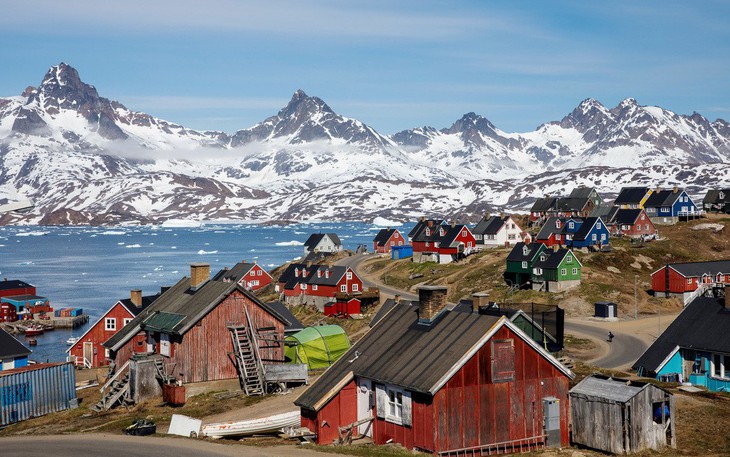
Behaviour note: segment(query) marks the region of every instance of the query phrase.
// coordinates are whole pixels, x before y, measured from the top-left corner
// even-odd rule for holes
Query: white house
[[[492,216],[486,215],[476,226],[472,231],[476,239],[477,245],[492,246],[497,246],[514,245],[519,242],[524,242],[529,236],[514,220],[511,216]]]

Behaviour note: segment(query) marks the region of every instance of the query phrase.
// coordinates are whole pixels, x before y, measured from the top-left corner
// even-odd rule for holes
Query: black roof
[[[730,260],[719,260],[715,261],[692,262],[680,263],[670,263],[669,266],[686,277],[699,277],[706,273],[714,276],[718,273],[730,274]]]
[[[315,248],[321,241],[324,237],[326,235],[332,240],[335,245],[340,245],[342,244],[338,236],[334,233],[328,233],[326,234],[321,233],[317,234],[312,234],[307,240],[304,244],[306,249],[311,250]]]
[[[157,294],[148,296],[143,296],[141,306],[137,306],[132,302],[130,298],[119,300],[120,303],[130,312],[132,316],[137,316],[141,312],[151,305],[155,300],[161,296],[161,292]]]
[[[400,299],[398,303],[393,299],[386,299],[371,320],[369,327],[372,327],[380,321],[397,303],[407,305],[414,305],[418,303],[417,301],[412,301],[404,300]]]
[[[215,275],[213,279],[217,281],[226,280],[237,282],[247,275],[250,271],[257,264],[244,262],[240,262],[230,269],[225,269],[221,270]]]
[[[515,244],[512,250],[505,260],[510,261],[515,261],[519,262],[526,261],[531,261],[537,254],[541,250],[545,249],[545,245],[540,243],[534,243],[526,244],[523,242],[519,242]],[[525,255],[523,248],[528,247],[527,253]]]
[[[559,211],[582,211],[585,206],[586,206],[590,199],[586,197],[569,197],[565,198],[558,198],[556,202],[555,209]]]
[[[703,199],[703,203],[717,203],[730,202],[730,189],[712,189],[708,191]],[[723,198],[719,198],[721,193],[722,193]]]
[[[618,225],[634,225],[644,210],[639,208],[640,209],[617,209],[612,219],[612,222]]]
[[[730,311],[723,306],[723,299],[703,297],[698,297],[687,305],[684,309],[661,335],[640,357],[633,366],[634,370],[641,368],[650,372],[656,372],[662,363],[674,350],[677,346],[690,349],[718,352],[730,353],[730,338],[727,337],[730,332]]]
[[[409,235],[413,241],[422,242],[439,240],[442,236],[438,233],[442,227],[445,231],[447,226],[445,225],[443,220],[437,219],[429,219],[421,222],[410,232],[414,235]],[[430,229],[428,235],[426,229]]]
[[[19,280],[4,280],[0,282],[0,290],[7,290],[20,288],[35,287],[23,281]]]
[[[608,204],[604,203],[596,206],[590,214],[590,217],[600,217],[609,223],[612,219],[613,215],[618,208],[612,204]]]
[[[509,216],[502,217],[498,216],[494,216],[488,217],[485,216],[474,228],[472,231],[473,234],[490,235],[497,234],[504,225],[509,218]]]
[[[547,219],[536,236],[536,239],[548,239],[551,234],[559,234],[563,232],[564,226],[564,222],[563,218],[552,216]],[[556,222],[560,221],[560,226],[556,228]]]
[[[322,251],[318,252],[311,251],[298,263],[305,263],[310,262],[313,264],[321,263],[327,260],[327,258],[335,255],[335,252],[326,252]]]
[[[648,187],[623,187],[614,201],[614,205],[635,204],[637,206],[650,190]]]
[[[424,218],[419,220],[409,232],[408,235],[409,238],[413,238],[424,226],[428,224],[429,220],[433,225],[440,225],[445,221],[442,219],[428,219]]]
[[[455,240],[464,229],[469,229],[464,225],[456,225],[454,226],[445,226],[445,233],[442,238],[441,236],[439,241],[442,247],[451,247]]]
[[[342,266],[314,265],[316,264],[309,265],[302,263],[293,263],[288,265],[284,272],[280,276],[278,282],[284,284],[284,288],[288,289],[292,289],[298,284],[313,284],[320,285],[335,286],[346,272],[349,268]],[[329,277],[325,272],[329,271]]]
[[[591,231],[598,221],[603,224],[602,218],[598,217],[588,217],[583,219],[573,218],[577,220],[582,220],[582,224],[578,230],[573,237],[574,240],[585,240],[589,236]]]
[[[105,347],[116,350],[135,334],[144,329],[149,322],[150,328],[167,333],[181,335],[185,333],[223,300],[235,290],[239,290],[244,295],[286,325],[286,319],[263,303],[250,292],[241,287],[235,282],[229,282],[209,280],[194,290],[190,287],[190,281],[189,277],[184,277],[164,293],[147,308],[144,312],[139,314],[128,324],[123,327],[113,336],[103,344]]]
[[[380,246],[385,246],[388,241],[397,230],[398,229],[381,229],[376,235],[373,241],[377,243],[379,247]]]
[[[573,198],[577,198],[588,199],[595,190],[595,188],[591,187],[580,186],[573,189],[570,194],[569,197]],[[597,190],[596,193],[597,195]]]
[[[570,249],[560,248],[557,251],[549,249],[540,254],[540,256],[533,266],[538,267],[544,269],[553,269],[557,268],[565,257],[567,255],[572,252]],[[546,256],[544,261],[540,260],[543,256]],[[573,255],[574,259],[575,257],[574,253]]]
[[[32,351],[26,347],[9,333],[0,328],[0,359],[24,356],[29,355]]]
[[[445,311],[430,325],[418,324],[418,306],[398,304],[353,346],[295,401],[296,405],[313,410],[317,409],[315,405],[338,383],[350,372],[355,375],[398,386],[417,392],[433,394],[440,381],[478,341],[484,337],[500,318],[492,316]]]
[[[265,303],[267,307],[274,311],[286,321],[285,330],[286,333],[298,331],[304,329],[304,325],[298,320],[286,305],[279,301]]]
[[[556,197],[543,197],[537,199],[533,204],[530,211],[533,212],[549,211],[555,208]]]
[[[683,191],[683,189],[678,189],[677,193],[672,190],[662,190],[653,192],[647,199],[643,207],[665,207],[672,206],[676,201],[679,197]]]

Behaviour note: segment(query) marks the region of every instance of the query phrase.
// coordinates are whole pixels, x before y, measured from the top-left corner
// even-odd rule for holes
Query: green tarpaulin
[[[350,342],[344,330],[336,325],[326,325],[320,326],[308,327],[296,333],[285,338],[285,355],[288,362],[307,364],[308,369],[326,368],[340,358],[350,347]]]

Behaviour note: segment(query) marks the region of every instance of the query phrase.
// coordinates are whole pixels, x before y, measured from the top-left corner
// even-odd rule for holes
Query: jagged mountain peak
[[[496,128],[489,120],[484,117],[473,112],[470,112],[465,114],[460,118],[450,127],[442,130],[445,133],[453,134],[456,133],[464,133],[469,134],[478,132],[484,134],[491,135],[495,132]]]
[[[280,118],[295,116],[297,117],[306,116],[310,117],[319,113],[334,115],[334,111],[321,99],[317,97],[308,96],[303,90],[298,89],[293,95],[289,102],[278,114]]]
[[[551,124],[556,124],[565,129],[573,128],[582,134],[587,141],[593,141],[600,136],[601,132],[605,131],[607,126],[613,124],[614,120],[609,110],[602,104],[598,101],[592,98],[586,98],[566,116],[561,121]],[[598,126],[598,131],[595,130]]]

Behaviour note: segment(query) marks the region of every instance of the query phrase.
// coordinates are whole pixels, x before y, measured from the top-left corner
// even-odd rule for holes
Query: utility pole
[[[634,289],[635,313],[635,317],[634,315],[635,320],[638,319],[638,311],[637,292],[637,280],[638,276],[639,275],[635,274]]]

